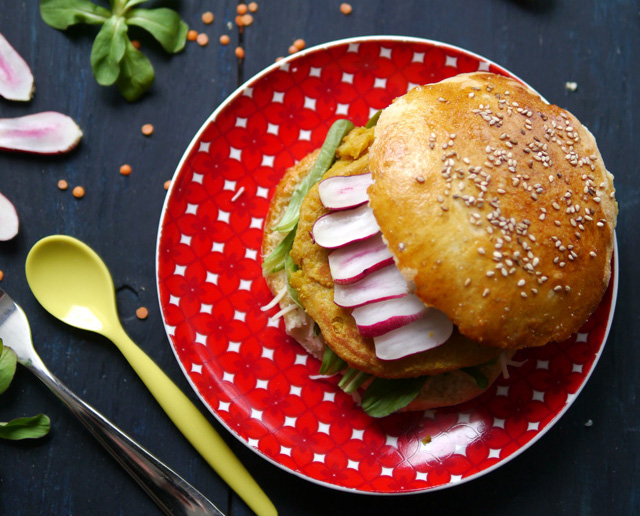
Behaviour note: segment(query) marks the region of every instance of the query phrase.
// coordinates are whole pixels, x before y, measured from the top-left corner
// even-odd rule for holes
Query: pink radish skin
[[[322,247],[331,249],[340,247],[352,242],[366,239],[376,234],[380,230],[372,211],[368,205],[363,205],[349,210],[333,211],[324,215],[317,219],[312,229],[312,235],[315,242]]]
[[[349,284],[358,281],[367,275],[381,268],[394,263],[393,258],[382,238],[381,234],[377,234],[370,238],[352,243],[332,251],[328,258],[331,273],[333,281],[337,284]]]
[[[336,210],[352,208],[368,202],[367,189],[373,182],[371,173],[348,176],[335,176],[322,180],[319,184],[319,194],[322,204],[328,209]]]
[[[413,293],[400,298],[396,298],[368,304],[355,308],[352,313],[361,335],[367,337],[377,337],[410,323],[418,319],[426,314],[428,309],[426,305],[418,298]]]
[[[405,296],[409,291],[409,287],[405,279],[394,265],[390,265],[370,274],[358,282],[347,285],[334,284],[334,303],[342,307],[353,308],[370,303]]]
[[[34,90],[34,78],[28,65],[4,37],[1,33],[0,36],[0,95],[8,100],[19,101],[28,101],[32,98]]]
[[[70,117],[56,112],[43,112],[22,117],[7,119],[0,119],[0,149],[41,154],[57,154],[70,151],[77,145],[82,136],[82,131]]]
[[[438,347],[446,342],[453,332],[453,325],[448,319],[445,314],[431,307],[424,316],[413,322],[378,337],[374,337],[374,341],[377,357],[383,360],[393,360]]]
[[[19,228],[19,220],[17,212],[13,204],[5,196],[0,193],[0,241],[6,241],[12,239],[18,234]]]

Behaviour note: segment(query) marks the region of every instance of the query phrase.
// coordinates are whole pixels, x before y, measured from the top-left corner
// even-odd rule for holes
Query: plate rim
[[[251,445],[231,428],[206,401],[181,361],[173,344],[162,306],[160,290],[159,265],[160,247],[163,225],[177,177],[201,136],[207,128],[229,104],[236,100],[251,84],[274,71],[307,55],[321,50],[325,51],[338,46],[371,41],[379,42],[384,41],[399,43],[419,43],[452,50],[463,53],[485,62],[507,72],[511,77],[525,84],[541,97],[544,102],[549,102],[525,81],[505,67],[479,54],[459,46],[427,38],[393,35],[370,35],[352,37],[329,41],[300,51],[266,67],[244,82],[223,100],[203,122],[184,151],[171,179],[170,185],[165,195],[158,223],[155,251],[155,284],[157,298],[165,334],[174,357],[193,391],[207,410],[237,440],[257,455],[282,470],[314,484],[327,488],[348,493],[375,496],[403,496],[418,495],[446,489],[464,484],[494,471],[522,454],[543,437],[571,407],[589,380],[601,357],[607,342],[614,316],[617,298],[619,277],[619,257],[616,233],[614,229],[611,306],[609,310],[606,327],[601,344],[590,368],[583,381],[573,396],[566,401],[562,409],[533,437],[529,441],[507,456],[489,467],[457,481],[420,489],[392,492],[369,491],[332,484],[312,477],[283,465]]]

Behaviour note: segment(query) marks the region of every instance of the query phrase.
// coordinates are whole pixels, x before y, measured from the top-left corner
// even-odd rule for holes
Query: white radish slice
[[[5,196],[0,193],[0,241],[6,241],[12,239],[18,234],[19,226],[19,220],[17,212],[13,204]]]
[[[382,301],[368,304],[355,308],[352,313],[358,327],[360,334],[365,337],[377,337],[410,323],[418,319],[427,313],[428,307],[418,298],[413,293],[399,298],[389,299]]]
[[[367,173],[349,176],[334,176],[323,180],[319,183],[318,190],[322,204],[328,209],[336,210],[350,208],[366,203],[368,199],[367,189],[373,182],[371,173]]]
[[[56,112],[43,112],[16,118],[0,119],[0,149],[27,152],[39,154],[56,154],[69,151],[77,145],[82,136],[82,131],[70,117]]]
[[[342,307],[348,307],[352,308],[374,302],[403,296],[409,293],[409,286],[394,264],[383,268],[370,274],[358,282],[347,285],[334,284],[334,303]]]
[[[374,235],[380,231],[379,227],[371,209],[368,205],[362,205],[355,208],[339,211],[334,211],[324,215],[317,219],[312,229],[312,235],[315,242],[322,247],[331,249],[343,246],[352,242],[366,239]]]
[[[376,356],[383,360],[393,360],[438,347],[446,342],[453,332],[453,325],[444,314],[438,310],[431,308],[423,317],[409,324],[374,338]]]
[[[5,38],[0,33],[0,96],[12,101],[27,101],[32,98],[34,89],[34,78],[28,65],[24,60]]]
[[[337,284],[346,284],[353,283],[361,279],[368,274],[390,264],[394,263],[392,255],[383,240],[381,234],[377,234],[370,238],[352,243],[332,251],[328,258],[332,279]]]

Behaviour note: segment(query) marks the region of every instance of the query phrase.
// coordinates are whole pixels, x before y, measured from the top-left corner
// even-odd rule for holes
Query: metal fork
[[[22,309],[0,288],[0,337],[5,345],[15,352],[20,363],[36,375],[80,420],[96,438],[152,498],[166,514],[173,516],[225,516],[222,512],[203,495],[171,469],[124,433],[93,408],[83,401],[63,384],[48,370],[34,349],[28,320]]]

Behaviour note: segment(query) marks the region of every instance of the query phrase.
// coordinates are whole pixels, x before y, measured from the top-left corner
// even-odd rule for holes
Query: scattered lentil
[[[154,126],[152,124],[146,123],[148,124],[144,124],[141,129],[142,134],[146,136],[150,136],[153,134],[154,130]]]
[[[85,189],[81,186],[77,186],[73,188],[72,192],[73,196],[79,199],[83,198],[85,194]]]
[[[306,44],[305,40],[298,38],[300,39],[296,39],[293,43],[293,46],[298,50],[302,50],[305,48]]]
[[[228,45],[230,42],[230,37],[226,34],[224,34],[220,36],[219,40],[220,44],[224,45]]]
[[[192,29],[187,32],[187,40],[192,41],[196,41],[198,34],[199,33],[195,30]]]
[[[171,184],[171,180],[168,180],[164,182],[164,189],[167,190],[168,190]]]
[[[352,13],[352,6],[348,3],[342,3],[340,6],[340,12],[344,15],[348,15]]]
[[[131,174],[132,170],[131,166],[127,164],[123,164],[120,168],[120,174],[127,176]]]
[[[237,14],[242,15],[246,14],[248,10],[248,6],[245,4],[244,3],[240,3],[237,7]]]
[[[132,46],[136,49],[140,49],[141,45],[140,41],[138,40],[131,40],[131,42]]]
[[[57,184],[58,188],[63,191],[68,189],[68,185],[69,186],[67,181],[63,179],[60,179]]]
[[[0,270],[0,281],[2,281],[4,277],[4,274],[2,270]]]
[[[250,2],[248,5],[248,9],[250,12],[255,13],[258,9],[258,4],[255,2]]]
[[[209,42],[209,38],[207,34],[203,33],[199,33],[197,36],[196,41],[199,45],[203,47],[207,45]]]
[[[245,52],[243,48],[239,46],[240,47],[236,47],[235,52],[236,57],[239,59],[244,59],[245,55]]]
[[[210,24],[214,21],[214,17],[215,18],[213,13],[209,11],[203,13],[201,18],[203,23],[206,24]]]
[[[136,311],[136,315],[140,320],[144,320],[148,317],[149,313],[147,308],[143,306],[140,306]]]
[[[254,20],[253,16],[250,14],[246,14],[242,16],[242,23],[244,26],[248,26],[252,24]]]

